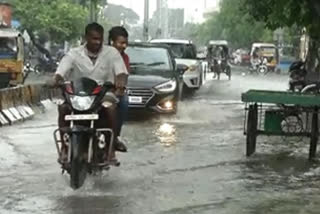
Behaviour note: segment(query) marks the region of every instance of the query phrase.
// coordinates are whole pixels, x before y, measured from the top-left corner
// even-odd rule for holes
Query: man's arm
[[[113,59],[112,64],[113,62],[113,72],[115,75],[115,84],[116,88],[123,89],[127,84],[128,72],[123,59],[119,53],[118,52],[114,55]]]
[[[70,53],[69,53],[65,55],[60,62],[56,72],[52,80],[51,80],[46,84],[53,86],[51,87],[56,87],[59,83],[64,81],[64,77],[68,75],[73,66],[73,59]]]

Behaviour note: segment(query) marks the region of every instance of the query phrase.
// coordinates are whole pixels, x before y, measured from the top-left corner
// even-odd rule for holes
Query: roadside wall
[[[29,85],[3,89],[0,90],[0,126],[11,125],[14,123],[28,119],[33,117],[36,113],[40,113],[44,110],[43,103],[54,98],[58,91],[44,87],[40,84],[36,85]]]

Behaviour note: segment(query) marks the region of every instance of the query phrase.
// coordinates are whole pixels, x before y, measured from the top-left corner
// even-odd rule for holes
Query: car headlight
[[[70,98],[71,104],[74,109],[80,111],[84,111],[89,110],[93,103],[95,99],[95,96],[79,96],[71,95]]]
[[[154,88],[161,92],[172,92],[176,89],[177,85],[176,81],[175,80],[172,80],[168,81],[159,85],[158,85]]]
[[[189,66],[188,72],[189,71],[196,71],[197,70],[197,66],[196,65],[193,65]]]

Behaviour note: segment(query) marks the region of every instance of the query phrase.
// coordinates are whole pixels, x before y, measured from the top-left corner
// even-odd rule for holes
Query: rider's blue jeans
[[[120,136],[122,127],[127,118],[128,110],[128,96],[126,95],[122,96],[118,96],[119,102],[117,108],[117,136]]]

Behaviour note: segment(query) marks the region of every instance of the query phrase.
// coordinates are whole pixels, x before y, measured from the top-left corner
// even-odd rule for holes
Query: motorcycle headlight
[[[154,88],[161,92],[172,92],[176,89],[177,85],[176,81],[175,80],[172,80],[168,81],[159,85],[158,85]]]
[[[84,111],[89,110],[93,103],[95,99],[95,96],[79,96],[71,95],[70,98],[71,104],[74,109],[80,111]]]
[[[219,66],[222,62],[221,60],[218,60],[218,61]]]

